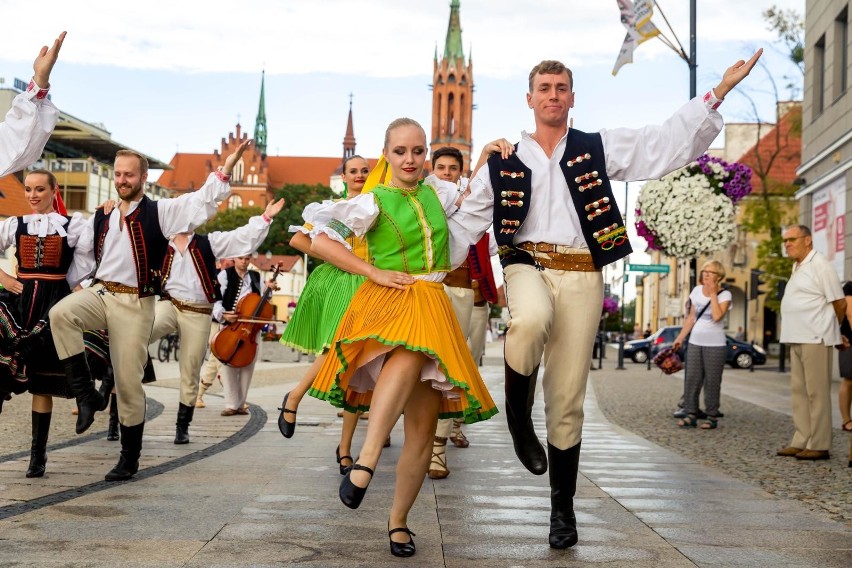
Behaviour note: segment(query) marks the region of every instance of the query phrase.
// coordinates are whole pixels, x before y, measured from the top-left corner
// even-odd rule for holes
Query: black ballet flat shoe
[[[339,496],[344,505],[352,509],[357,509],[360,505],[367,491],[367,487],[357,487],[351,480],[351,474],[353,470],[359,470],[368,472],[372,478],[374,473],[372,469],[355,462],[345,474],[339,489]]]
[[[416,551],[415,545],[412,537],[416,535],[406,527],[398,527],[400,528],[389,529],[388,534],[390,542],[390,549],[392,554],[397,557],[410,557],[414,555]],[[409,541],[404,543],[396,542],[390,539],[391,535],[399,532],[403,532],[409,534]]]
[[[351,468],[354,460],[351,456],[347,455],[341,456],[340,453],[340,446],[338,445],[335,452],[336,460],[339,465],[340,473],[341,475],[345,475]],[[344,465],[341,463],[343,459],[348,459],[351,463],[348,465]]]
[[[278,426],[281,433],[285,438],[291,438],[294,434],[296,425],[295,421],[292,423],[287,422],[284,418],[285,413],[296,415],[297,412],[286,408],[286,403],[290,393],[288,392],[284,397],[282,401],[282,406],[278,410],[280,411],[278,419]]]

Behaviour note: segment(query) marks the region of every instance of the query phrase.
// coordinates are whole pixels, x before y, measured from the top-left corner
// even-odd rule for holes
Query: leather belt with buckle
[[[102,284],[105,289],[111,293],[134,294],[138,294],[138,288],[136,287],[127,286],[123,284],[109,281],[97,280],[96,283]]]

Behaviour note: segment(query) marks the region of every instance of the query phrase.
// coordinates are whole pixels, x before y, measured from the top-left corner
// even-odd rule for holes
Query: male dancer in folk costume
[[[209,342],[210,322],[214,303],[222,298],[217,280],[216,258],[244,255],[254,252],[266,238],[272,219],[282,210],[284,199],[268,203],[263,214],[250,219],[248,224],[235,230],[199,235],[189,232],[177,234],[171,238],[162,269],[162,294],[157,306],[150,343],[177,331],[181,338],[180,375],[180,401],[177,415],[175,444],[189,444],[188,428],[192,420],[199,387],[199,374]]]
[[[39,159],[58,119],[59,111],[48,98],[49,78],[67,32],[62,32],[49,50],[47,46],[42,47],[33,64],[34,75],[25,92],[18,95],[13,99],[12,105],[0,127],[0,177],[20,170],[31,165]]]
[[[223,327],[238,320],[239,316],[236,312],[236,307],[240,300],[250,293],[264,294],[265,290],[261,285],[259,272],[249,269],[251,258],[250,254],[234,258],[234,266],[219,272],[217,279],[221,298],[214,305],[212,314],[213,319],[221,323]],[[222,416],[244,415],[249,413],[245,405],[259,349],[255,353],[255,357],[249,365],[239,368],[223,364],[220,368],[219,373],[223,384],[225,399],[225,409],[221,412]],[[266,282],[266,288],[278,289],[276,284],[272,279]]]
[[[138,471],[145,417],[145,396],[142,384],[143,370],[148,357],[147,350],[155,315],[155,295],[160,292],[160,273],[171,235],[192,230],[215,214],[218,204],[230,194],[230,173],[250,142],[246,141],[226,159],[223,168],[210,174],[202,189],[172,199],[150,200],[143,193],[148,171],[148,163],[145,157],[130,151],[118,151],[114,166],[114,182],[121,203],[109,215],[100,210],[93,215],[76,247],[88,252],[95,281],[93,285],[63,299],[49,313],[57,350],[78,405],[77,432],[83,433],[94,422],[94,412],[104,406],[103,396],[94,389],[84,353],[83,331],[93,329],[108,329],[110,341],[110,357],[115,374],[122,447],[118,463],[105,477],[106,481],[128,480]]]
[[[722,128],[723,120],[716,110],[727,93],[746,77],[760,56],[760,50],[747,62],[739,61],[726,71],[717,88],[688,102],[661,126],[648,126],[641,129],[618,129],[589,134],[568,128],[568,114],[574,103],[572,72],[558,61],[543,61],[530,72],[527,102],[534,115],[536,130],[530,134],[524,132],[515,152],[509,159],[493,155],[471,183],[472,193],[483,192],[492,199],[495,232],[504,271],[510,322],[505,342],[505,381],[507,420],[518,458],[533,473],[541,475],[550,468],[551,508],[549,543],[552,548],[568,548],[578,541],[573,505],[578,467],[586,382],[603,293],[601,268],[632,252],[608,180],[655,179],[689,163],[706,150]],[[547,432],[547,454],[535,434],[531,417],[537,374],[543,355],[545,368],[543,383]]]

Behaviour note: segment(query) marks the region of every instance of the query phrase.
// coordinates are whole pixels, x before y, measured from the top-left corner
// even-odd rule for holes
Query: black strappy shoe
[[[281,433],[285,438],[291,438],[294,434],[296,424],[294,420],[293,424],[288,422],[283,418],[285,413],[296,415],[297,412],[286,408],[286,403],[290,394],[288,391],[285,395],[282,401],[282,406],[278,410],[280,411],[278,419],[278,426]]]
[[[371,480],[374,473],[372,469],[355,462],[345,474],[339,489],[339,496],[344,505],[352,509],[356,509],[360,506],[368,487],[357,487],[351,480],[351,473],[355,470],[365,471],[370,474]]]
[[[416,535],[406,527],[398,527],[400,528],[389,529],[388,533],[390,544],[390,549],[392,554],[397,557],[410,557],[414,555],[416,551],[415,545],[412,537]],[[390,539],[391,535],[399,532],[403,532],[409,534],[409,541],[404,543],[396,542]]]
[[[352,463],[345,465],[341,463],[343,459],[348,459],[349,461],[354,463],[354,459],[348,455],[340,456],[340,446],[338,445],[335,452],[336,456],[336,460],[339,465],[341,475],[345,475],[352,467]]]

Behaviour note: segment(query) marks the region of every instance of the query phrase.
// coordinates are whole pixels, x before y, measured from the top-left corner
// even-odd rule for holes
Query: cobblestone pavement
[[[600,408],[610,421],[642,437],[690,459],[721,470],[738,479],[755,485],[772,494],[801,501],[831,518],[852,525],[852,468],[848,467],[850,435],[834,427],[831,460],[808,462],[775,456],[776,449],[787,446],[792,433],[792,418],[788,415],[725,394],[737,384],[754,381],[770,371],[758,371],[754,374],[726,367],[723,377],[721,407],[724,414],[716,430],[680,429],[672,414],[683,388],[683,373],[666,376],[655,368],[648,372],[645,366],[626,361],[626,371],[615,371],[616,358],[611,355],[604,362],[604,369],[590,373]],[[789,383],[780,382],[772,391],[764,391],[766,401],[785,393],[789,401]]]

